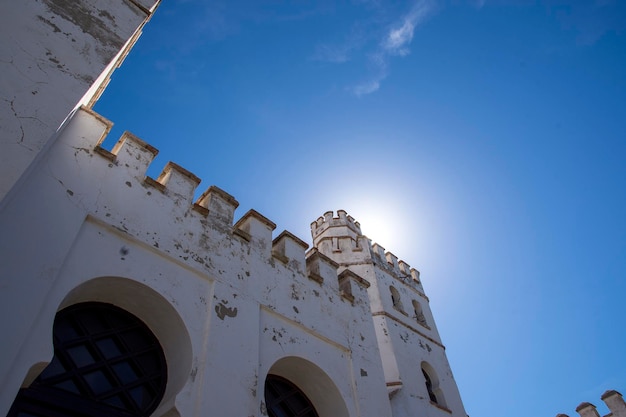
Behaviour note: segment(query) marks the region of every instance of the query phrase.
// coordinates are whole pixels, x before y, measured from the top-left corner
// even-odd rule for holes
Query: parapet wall
[[[411,287],[423,294],[424,292],[421,280],[420,279],[420,273],[417,269],[413,268],[403,260],[399,260],[397,256],[390,252],[386,251],[383,247],[376,243],[372,243],[371,248],[372,258],[378,266],[387,271],[392,276],[406,285]]]
[[[156,179],[146,176],[149,167],[158,153],[157,149],[131,133],[125,131],[110,151],[101,146],[113,124],[89,108],[80,107],[59,135],[69,138],[67,146],[73,148],[79,171],[89,171],[94,175],[92,187],[100,187],[98,200],[91,201],[76,188],[65,177],[74,177],[73,173],[65,174],[63,180],[68,198],[79,201],[91,215],[127,233],[197,269],[206,271],[209,265],[216,262],[216,246],[223,245],[225,236],[243,248],[242,253],[274,268],[285,268],[296,274],[318,283],[352,304],[366,303],[365,292],[361,298],[355,298],[344,276],[338,276],[338,265],[315,249],[306,252],[309,245],[293,234],[285,230],[276,237],[272,237],[276,224],[258,212],[252,209],[235,221],[235,211],[240,204],[234,197],[214,185],[209,186],[195,201],[194,196],[201,179],[176,163],[168,162]],[[339,221],[349,223],[354,232],[360,231],[358,224],[344,213]],[[108,206],[102,201],[120,201],[118,209]],[[358,277],[351,277],[350,281],[366,286]],[[103,169],[97,158],[108,167]],[[344,289],[338,288],[341,280]]]
[[[335,383],[353,416],[360,407],[362,416],[390,415],[383,372],[367,289],[369,283],[357,274],[338,271],[338,264],[288,231],[272,236],[277,224],[253,209],[236,219],[237,199],[213,185],[194,199],[201,179],[181,166],[169,161],[155,179],[145,176],[159,150],[129,133],[124,133],[110,151],[101,146],[111,127],[111,122],[87,108],[78,108],[64,124],[54,139],[20,179],[20,185],[0,205],[0,263],[2,267],[0,300],[1,330],[11,336],[3,346],[3,358],[0,362],[0,413],[8,409],[33,366],[49,361],[54,348],[50,336],[55,314],[63,306],[82,301],[110,302],[162,322],[161,308],[152,308],[149,300],[160,296],[180,319],[191,339],[190,354],[168,356],[172,368],[192,370],[176,403],[181,415],[193,415],[235,392],[241,400],[227,405],[226,415],[258,415],[263,408],[262,381],[277,359],[298,356],[321,368]],[[117,290],[121,281],[130,283],[127,292]]]
[[[342,260],[338,263],[346,266],[354,262],[372,262],[388,273],[393,277],[404,284],[424,293],[423,287],[420,278],[420,272],[393,254],[377,243],[374,243],[361,232],[360,223],[351,216],[344,210],[338,210],[336,218],[332,211],[325,212],[324,216],[311,223],[311,230],[314,246],[324,253],[331,254],[336,258]]]
[[[606,405],[611,412],[607,414],[603,417],[626,417],[626,404],[622,396],[618,391],[612,390],[607,390],[602,394],[601,399]],[[576,407],[576,412],[582,417],[600,417],[595,405],[588,402],[583,402]],[[557,417],[569,417],[565,414],[557,414]]]
[[[361,236],[361,231],[360,224],[351,216],[347,215],[346,210],[337,210],[337,217],[333,217],[333,211],[328,211],[324,213],[324,216],[320,216],[317,220],[311,223],[311,231],[314,239],[323,232],[327,230],[331,227],[335,227],[344,226],[348,228],[356,234]]]

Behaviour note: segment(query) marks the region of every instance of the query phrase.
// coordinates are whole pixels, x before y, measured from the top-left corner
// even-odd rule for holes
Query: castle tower
[[[444,416],[466,417],[416,271],[364,237],[357,222],[341,210],[336,219],[331,211],[313,224],[314,249],[306,252],[307,244],[286,230],[272,240],[276,224],[252,209],[235,221],[236,198],[212,185],[194,202],[199,177],[170,161],[156,179],[145,174],[159,151],[127,131],[110,151],[101,146],[113,124],[90,109],[115,69],[132,46],[161,0],[125,0],[121,2],[49,0],[0,5],[0,28],[10,41],[0,45],[3,103],[0,107],[0,163],[5,169],[0,184],[0,329],[4,335],[0,365],[0,414],[50,416],[62,415],[183,417],[207,414],[219,404],[221,414],[237,416],[283,415],[280,409],[296,404],[288,415],[314,410],[319,417]]]
[[[421,283],[419,272],[377,244],[373,244],[361,231],[360,224],[344,211],[339,209],[335,218],[332,212],[327,212],[311,225],[313,244],[320,252],[339,264],[339,275],[355,274],[369,282],[368,294],[370,299],[371,311],[382,361],[387,388],[394,417],[414,415],[416,410],[423,410],[424,415],[466,417],[465,411],[445,353],[445,348],[438,333],[428,300]]]

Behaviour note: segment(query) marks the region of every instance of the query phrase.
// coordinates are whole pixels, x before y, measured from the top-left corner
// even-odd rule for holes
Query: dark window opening
[[[278,376],[271,374],[267,376],[265,384],[265,401],[268,414],[269,417],[318,417],[318,414],[310,401],[302,391],[295,385],[286,379]]]
[[[438,404],[437,398],[433,390],[432,381],[430,377],[424,369],[422,369],[423,375],[425,379],[425,382],[429,397],[431,402]]]
[[[392,286],[389,287],[390,290],[392,302],[393,307],[397,310],[401,312],[406,315],[405,311],[404,313],[404,308],[402,304],[400,294],[396,288]]]
[[[141,320],[127,312],[110,304],[90,302],[73,305],[59,312],[55,319],[53,331],[54,357],[50,363],[30,386],[20,390],[7,417],[62,417],[74,416],[109,417],[148,417],[156,408],[162,399],[167,380],[167,368],[162,348],[154,335]]]
[[[419,303],[415,300],[412,301],[412,302],[414,309],[415,316],[414,317],[418,322],[419,323],[424,326],[427,326],[426,320],[421,307]]]

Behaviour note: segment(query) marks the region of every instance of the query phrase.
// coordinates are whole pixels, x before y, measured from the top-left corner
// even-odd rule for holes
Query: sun
[[[402,228],[407,224],[403,212],[396,207],[391,207],[390,204],[383,201],[370,200],[356,205],[353,210],[348,212],[356,221],[360,223],[362,233],[375,243],[389,251],[393,252],[404,249],[399,246],[404,246],[403,242],[406,240],[406,227]]]

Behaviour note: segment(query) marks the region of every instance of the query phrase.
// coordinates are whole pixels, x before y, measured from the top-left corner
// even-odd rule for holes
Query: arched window
[[[437,403],[438,402],[436,396],[433,391],[432,385],[432,381],[430,377],[426,371],[422,368],[422,372],[425,379],[425,382],[430,401]]]
[[[275,375],[269,374],[266,379],[265,384],[265,400],[267,412],[269,417],[318,417],[317,412],[308,398],[298,387],[285,378]]]
[[[389,289],[390,289],[392,302],[395,309],[403,313],[404,313],[404,309],[401,300],[400,295],[398,291],[394,286],[390,286]]]
[[[88,417],[148,417],[158,406],[165,390],[167,379],[167,369],[163,351],[157,339],[145,324],[135,316],[110,304],[91,302],[73,305],[59,312],[56,316],[53,329],[54,357],[50,363],[30,386],[20,390],[7,417]]]
[[[425,382],[426,389],[431,402],[441,407],[446,407],[445,399],[444,398],[443,393],[439,386],[439,381],[435,372],[429,364],[423,361],[421,368]]]
[[[414,317],[418,322],[419,323],[424,326],[427,326],[426,320],[421,306],[418,301],[414,300],[412,300],[415,315]]]

